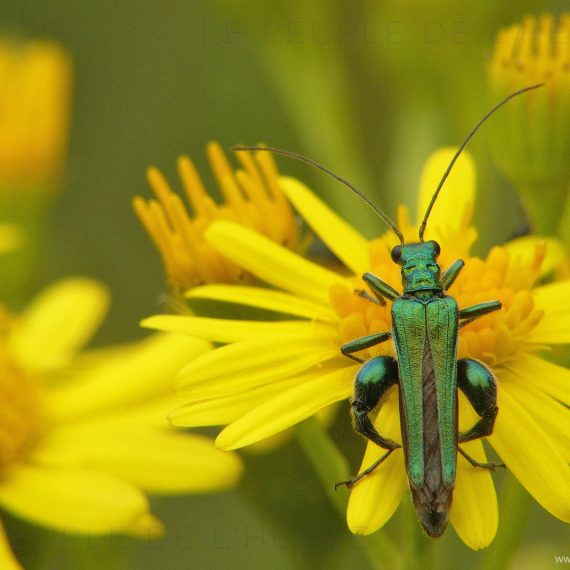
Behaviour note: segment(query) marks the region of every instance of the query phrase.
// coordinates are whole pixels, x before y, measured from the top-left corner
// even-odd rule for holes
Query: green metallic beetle
[[[373,295],[359,290],[355,292],[372,302],[384,305],[391,300],[392,330],[370,334],[341,345],[341,353],[363,364],[356,376],[351,408],[354,428],[359,433],[387,451],[372,465],[350,480],[337,483],[349,488],[371,473],[397,448],[403,447],[406,469],[413,502],[421,524],[430,537],[440,537],[446,528],[456,476],[457,452],[461,453],[474,467],[493,469],[503,464],[479,463],[466,454],[459,445],[463,442],[491,435],[498,411],[496,382],[490,370],[483,363],[470,359],[457,359],[458,330],[476,319],[501,308],[500,301],[490,301],[459,309],[454,298],[446,294],[465,264],[459,259],[442,274],[437,261],[441,246],[435,241],[423,240],[427,221],[441,189],[458,157],[477,130],[496,110],[512,98],[543,84],[537,84],[514,92],[491,109],[474,127],[454,156],[434,193],[419,229],[419,242],[405,244],[402,232],[374,203],[348,182],[321,165],[297,153],[269,147],[236,147],[236,150],[264,150],[298,159],[320,169],[344,184],[370,206],[397,235],[401,243],[393,248],[391,255],[393,261],[401,266],[402,294],[373,274],[365,273],[362,277]],[[389,389],[398,385],[402,445],[381,435],[374,425],[371,416],[377,413]],[[480,418],[471,429],[460,434],[458,430],[458,388],[463,392]],[[379,356],[365,361],[353,354],[389,340],[393,340],[397,357]]]
[[[498,410],[495,378],[486,366],[474,360],[456,358],[459,327],[502,306],[499,301],[490,301],[459,310],[455,300],[445,293],[458,275],[464,263],[458,260],[442,276],[437,261],[440,249],[436,241],[397,245],[392,252],[392,259],[402,267],[403,296],[373,274],[367,273],[362,277],[379,302],[392,301],[392,331],[376,333],[344,344],[340,351],[351,358],[353,353],[393,338],[397,357],[383,356],[372,358],[363,365],[356,376],[352,413],[355,430],[388,451],[374,464],[352,480],[343,483],[350,487],[373,470],[400,445],[380,435],[371,421],[370,414],[378,408],[387,391],[394,385],[398,385],[402,437],[406,468],[413,502],[424,529],[432,537],[440,536],[446,527],[456,474],[456,457],[459,450],[476,467],[495,468],[493,464],[479,464],[463,452],[458,443],[490,435]],[[457,388],[462,390],[481,419],[467,432],[458,434]]]

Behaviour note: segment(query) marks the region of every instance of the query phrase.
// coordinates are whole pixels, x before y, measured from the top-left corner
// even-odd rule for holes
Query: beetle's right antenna
[[[296,159],[304,162],[324,172],[343,184],[347,187],[368,205],[392,230],[397,236],[402,244],[404,244],[404,237],[401,231],[395,223],[377,206],[365,195],[346,180],[315,161],[298,153],[273,147],[261,146],[246,146],[241,145],[231,148],[235,151],[266,151]]]
[[[489,111],[482,118],[475,126],[467,136],[462,144],[455,154],[450,162],[439,183],[429,204],[419,230],[419,239],[423,243],[423,237],[428,219],[432,209],[437,199],[439,193],[443,185],[451,171],[456,161],[472,137],[487,119],[496,111],[511,99],[528,91],[536,89],[544,85],[544,83],[540,83],[525,87],[512,93],[497,104]]]

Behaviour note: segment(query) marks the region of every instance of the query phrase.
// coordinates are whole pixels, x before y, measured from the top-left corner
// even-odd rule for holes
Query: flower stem
[[[504,521],[500,528],[495,540],[483,559],[481,565],[482,570],[502,570],[508,567],[525,533],[532,506],[531,498],[514,476],[507,476],[504,482],[500,511],[508,516],[508,520]]]
[[[347,502],[346,493],[336,492],[334,483],[350,478],[350,472],[347,460],[330,438],[324,427],[320,424],[316,418],[312,417],[297,425],[295,432],[299,444],[314,469],[317,476],[323,485],[326,493],[332,504],[341,516],[345,515]],[[372,568],[384,568],[391,569],[396,567],[399,556],[397,548],[387,536],[379,531],[368,537],[355,537],[361,546],[370,563]]]

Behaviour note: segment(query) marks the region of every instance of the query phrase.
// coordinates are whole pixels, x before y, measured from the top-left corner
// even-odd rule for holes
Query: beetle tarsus
[[[374,463],[359,474],[352,478],[351,479],[335,483],[335,490],[342,486],[346,486],[347,489],[352,489],[356,483],[372,473],[376,469],[396,448],[390,449],[384,454]]]
[[[383,306],[386,305],[386,301],[381,297],[375,298],[367,291],[360,289],[355,289],[354,291],[355,295],[377,305]]]
[[[462,448],[458,446],[458,450],[461,455],[474,467],[487,469],[494,472],[498,468],[506,468],[506,465],[502,463],[482,463],[477,461],[467,454]]]

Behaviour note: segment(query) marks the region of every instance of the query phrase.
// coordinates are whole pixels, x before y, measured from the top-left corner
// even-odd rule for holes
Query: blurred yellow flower
[[[491,97],[501,99],[516,90],[533,84],[545,82],[545,86],[516,100],[493,119],[491,139],[493,154],[498,167],[513,182],[520,193],[536,232],[553,235],[557,232],[566,199],[570,172],[570,52],[570,14],[562,14],[557,26],[549,13],[537,18],[528,15],[520,24],[514,24],[501,30],[497,35],[493,56],[488,69]]]
[[[300,246],[297,228],[291,209],[280,188],[278,174],[274,162],[268,153],[236,153],[243,169],[233,171],[219,143],[211,142],[207,149],[212,171],[225,202],[218,205],[207,192],[191,160],[183,155],[178,161],[178,170],[187,198],[193,209],[194,215],[190,216],[181,198],[173,192],[165,179],[157,168],[148,169],[148,180],[158,200],[146,201],[138,196],[134,200],[134,208],[139,218],[161,255],[169,283],[174,290],[181,290],[207,283],[235,283],[249,279],[247,273],[239,266],[227,260],[206,242],[204,232],[214,220],[231,220],[252,228],[274,241],[293,250],[298,250]]]
[[[14,251],[20,248],[25,243],[26,239],[24,230],[20,227],[14,224],[0,223],[0,254]]]
[[[343,342],[367,334],[391,329],[390,307],[373,304],[354,293],[362,288],[361,273],[370,270],[398,290],[401,286],[400,268],[391,261],[390,252],[397,239],[390,233],[370,243],[295,179],[281,179],[281,187],[304,219],[354,275],[347,277],[310,262],[248,229],[230,222],[215,222],[205,235],[211,245],[228,258],[276,289],[228,285],[214,285],[195,288],[187,294],[192,298],[204,298],[262,308],[292,315],[296,319],[267,322],[166,315],[151,317],[142,323],[147,327],[192,335],[227,344],[192,361],[177,376],[176,385],[187,403],[170,414],[171,423],[181,426],[227,425],[215,442],[223,449],[238,449],[273,435],[309,417],[325,407],[351,396],[358,365],[340,355],[339,348]],[[570,413],[563,403],[569,404],[570,371],[534,354],[547,344],[570,343],[570,281],[536,287],[546,246],[540,241],[529,242],[522,255],[511,256],[505,248],[495,246],[484,260],[468,254],[477,234],[470,224],[475,194],[475,169],[467,153],[461,155],[431,216],[425,239],[436,239],[441,245],[440,261],[444,269],[461,256],[467,264],[450,291],[461,307],[498,298],[504,309],[467,325],[460,331],[459,354],[483,361],[493,369],[499,385],[499,413],[493,434],[487,439],[512,472],[541,505],[562,520],[570,521]],[[497,501],[491,475],[460,457],[450,520],[461,539],[474,550],[491,543],[498,527]],[[408,487],[402,453],[394,452],[381,466],[352,489],[348,509],[348,525],[354,533],[367,534],[379,529],[394,513]],[[437,152],[427,164],[422,178],[418,211],[422,213],[454,151],[448,149]],[[376,420],[381,434],[401,442],[397,390],[391,390]],[[461,392],[459,396],[460,430],[473,426],[476,416]],[[406,208],[399,208],[399,225],[408,240],[417,241],[417,225],[410,225]],[[464,443],[465,451],[481,463],[487,461],[481,440]],[[384,451],[369,441],[361,469],[371,465]],[[395,353],[392,345],[386,342],[367,354]]]
[[[145,492],[163,494],[203,492],[225,489],[235,484],[241,473],[241,464],[237,456],[218,451],[210,440],[202,436],[178,433],[168,428],[164,418],[173,401],[170,391],[170,379],[181,364],[210,350],[210,343],[177,335],[156,335],[136,344],[77,353],[97,329],[108,305],[108,294],[103,286],[91,280],[77,278],[61,281],[43,292],[21,315],[15,316],[4,310],[0,312],[0,491],[0,507],[27,521],[63,532],[95,535],[119,533],[140,537],[155,537],[162,533],[162,524],[151,514]],[[0,522],[0,568],[18,568],[12,555]]]
[[[44,188],[45,183],[58,178],[67,144],[71,88],[71,62],[68,54],[56,42],[40,41],[19,42],[8,38],[0,39],[0,187],[35,188]]]

